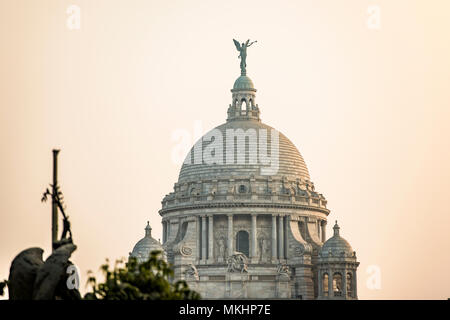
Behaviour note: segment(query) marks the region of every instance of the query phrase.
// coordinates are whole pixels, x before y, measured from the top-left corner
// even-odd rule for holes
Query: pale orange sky
[[[40,204],[41,195],[51,180],[51,148],[60,148],[60,180],[78,249],[72,259],[80,267],[83,287],[88,269],[96,270],[105,260],[127,256],[136,242],[143,237],[146,221],[150,220],[155,238],[161,238],[160,202],[176,182],[180,166],[170,161],[174,144],[170,136],[176,130],[185,129],[192,133],[195,121],[200,120],[205,131],[225,122],[233,82],[239,75],[239,60],[231,38],[259,40],[248,52],[248,74],[255,83],[262,120],[285,134],[298,148],[305,160],[317,190],[327,198],[330,213],[327,234],[331,236],[334,219],[339,221],[342,236],[351,243],[361,263],[358,272],[359,299],[445,299],[450,297],[450,210],[447,201],[450,195],[450,2],[410,0],[233,1],[29,0],[5,0],[0,2],[0,177],[0,280],[8,277],[10,262],[21,250],[33,246],[43,247],[47,257],[50,247],[50,204]],[[81,8],[81,30],[68,30],[66,9],[73,4]],[[366,25],[368,5],[378,5],[381,10],[380,30],[370,30]],[[381,289],[372,290],[367,287],[368,269],[373,264],[381,269]]]

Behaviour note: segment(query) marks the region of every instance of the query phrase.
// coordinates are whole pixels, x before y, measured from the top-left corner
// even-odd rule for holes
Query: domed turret
[[[341,255],[349,256],[353,256],[354,252],[351,246],[348,241],[341,237],[339,233],[340,229],[336,220],[334,227],[333,226],[334,233],[333,237],[332,237],[325,242],[320,251],[320,256],[343,256]]]
[[[340,236],[340,229],[336,221],[333,228],[334,232],[333,236],[325,242],[320,251],[318,262],[319,294],[318,299],[332,299],[336,300],[345,299],[357,299],[357,288],[356,284],[357,276],[356,271],[359,264],[356,258],[356,253],[345,239]]]
[[[148,260],[152,251],[162,251],[163,255],[163,259],[165,259],[165,254],[162,246],[160,242],[153,238],[152,239],[151,232],[152,228],[150,226],[148,221],[145,230],[145,237],[137,242],[129,256],[137,258],[138,262],[140,263],[144,262]]]
[[[242,75],[235,81],[232,91],[233,90],[244,90],[255,91],[256,93],[256,90],[252,81],[248,76]]]
[[[260,113],[258,105],[256,103],[256,90],[252,80],[246,75],[242,75],[237,78],[231,90],[232,94],[232,102],[229,106],[228,111],[228,116],[227,121],[240,120],[253,120],[260,121]]]

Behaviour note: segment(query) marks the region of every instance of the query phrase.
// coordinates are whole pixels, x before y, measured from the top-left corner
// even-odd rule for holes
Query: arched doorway
[[[342,289],[343,291],[342,284],[342,276],[340,273],[336,272],[333,276],[333,288],[334,296],[342,296]]]
[[[236,233],[236,249],[237,251],[242,253],[248,257],[249,257],[249,235],[247,231],[242,230]]]

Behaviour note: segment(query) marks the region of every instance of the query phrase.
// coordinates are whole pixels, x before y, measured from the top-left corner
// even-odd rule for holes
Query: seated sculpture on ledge
[[[228,260],[228,272],[234,272],[247,273],[248,271],[247,258],[243,253],[239,252],[234,252],[234,254],[229,257]]]

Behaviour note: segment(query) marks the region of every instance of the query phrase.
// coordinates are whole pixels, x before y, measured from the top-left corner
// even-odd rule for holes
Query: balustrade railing
[[[303,196],[293,196],[285,194],[256,194],[253,198],[251,193],[246,193],[244,194],[230,194],[200,195],[196,195],[176,197],[171,197],[163,201],[163,207],[170,206],[177,204],[182,204],[192,202],[220,201],[226,201],[227,199],[234,200],[251,200],[252,198],[256,200],[271,201],[291,202],[291,201],[304,204],[308,204],[309,203],[315,206],[326,208],[326,200],[316,199],[311,199],[307,197]]]

